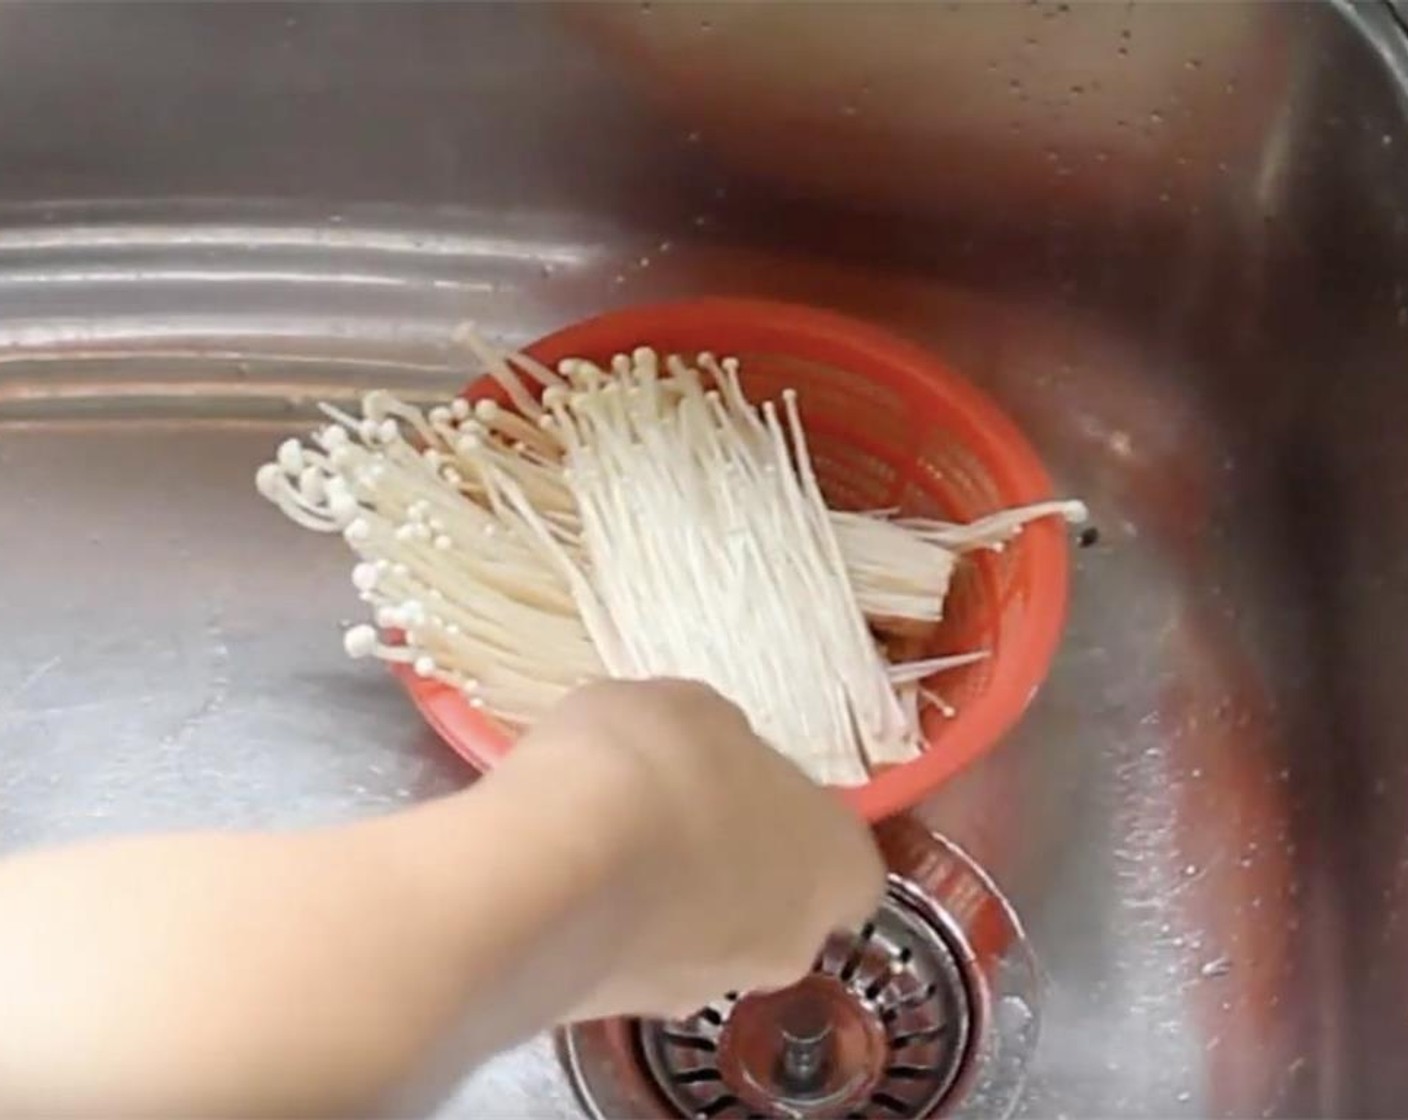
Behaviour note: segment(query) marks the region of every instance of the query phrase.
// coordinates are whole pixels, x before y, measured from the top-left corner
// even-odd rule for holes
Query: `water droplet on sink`
[[[1200,969],[1200,975],[1206,978],[1214,978],[1227,975],[1232,970],[1232,960],[1226,956],[1221,956],[1203,964]]]
[[[1034,1015],[1026,1001],[1016,996],[1005,996],[999,1003],[996,1009],[996,1016],[1000,1030],[1005,1034],[1011,1034],[1019,1037],[1030,1031],[1034,1023]]]

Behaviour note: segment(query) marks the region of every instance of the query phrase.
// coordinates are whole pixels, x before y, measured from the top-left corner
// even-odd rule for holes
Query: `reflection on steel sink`
[[[1100,541],[1079,554],[1069,636],[1052,678],[1011,742],[924,807],[921,818],[974,854],[1014,899],[1046,974],[1042,1032],[1022,1115],[1387,1115],[1408,1099],[1403,1003],[1408,994],[1408,778],[1397,730],[1405,720],[1408,518],[1408,50],[1390,5],[689,6],[64,6],[12,3],[0,18],[0,623],[0,840],[7,847],[138,827],[311,821],[375,810],[451,788],[467,776],[418,724],[388,679],[342,659],[336,627],[356,610],[339,550],[286,526],[254,496],[251,472],[281,433],[304,425],[308,401],[382,383],[439,393],[459,382],[448,335],[466,316],[514,343],[603,306],[703,291],[757,294],[835,306],[921,339],[995,394],[1098,517]],[[578,1115],[545,1037],[495,1060],[467,1080],[447,1115]]]

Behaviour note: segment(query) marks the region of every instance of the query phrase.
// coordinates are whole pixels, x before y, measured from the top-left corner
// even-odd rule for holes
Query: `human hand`
[[[87,844],[0,860],[0,991],[0,1115],[342,1115],[379,1108],[400,1113],[445,1091],[470,1063],[563,1018],[687,1012],[729,990],[784,984],[802,975],[829,931],[867,918],[882,888],[881,863],[865,825],[755,736],[738,710],[699,684],[654,682],[598,684],[578,692],[538,724],[488,779],[458,794],[377,818],[298,832],[169,834]],[[103,954],[90,951],[93,929],[103,930]]]
[[[635,909],[634,933],[620,948],[616,962],[574,1015],[685,1013],[729,990],[781,986],[802,977],[831,930],[857,925],[872,914],[883,888],[884,871],[869,830],[832,793],[817,786],[755,735],[741,711],[704,685],[675,681],[597,683],[575,693],[536,726],[506,763],[557,775],[560,781],[598,781],[618,791],[604,827],[621,830],[623,904]]]

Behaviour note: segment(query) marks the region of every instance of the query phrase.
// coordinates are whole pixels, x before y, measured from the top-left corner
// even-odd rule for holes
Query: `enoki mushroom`
[[[953,711],[926,683],[934,674],[982,659],[987,651],[889,662],[885,640],[938,624],[955,566],[967,550],[1001,548],[1034,518],[1085,519],[1081,502],[1050,502],[1001,512],[968,525],[827,509],[816,478],[795,392],[758,405],[744,397],[736,359],[660,357],[648,347],[616,358],[608,371],[586,360],[566,360],[554,372],[522,355],[498,353],[467,331],[462,339],[503,389],[512,406],[459,400],[423,412],[380,390],[365,396],[360,418],[324,405],[331,422],[304,444],[289,439],[257,474],[258,489],[301,526],[341,534],[359,557],[351,579],[374,618],[345,632],[347,654],[405,663],[418,675],[443,682],[506,724],[525,727],[572,688],[595,678],[671,676],[706,681],[742,707],[760,734],[822,783],[852,785],[866,782],[871,766],[908,760],[921,750],[920,711],[928,703]]]

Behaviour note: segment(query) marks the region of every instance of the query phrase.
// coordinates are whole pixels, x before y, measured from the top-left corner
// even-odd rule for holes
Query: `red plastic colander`
[[[609,368],[610,357],[646,344],[663,353],[711,352],[740,358],[745,391],[758,402],[795,387],[817,472],[830,506],[855,509],[899,508],[905,514],[961,521],[1052,497],[1050,478],[1020,431],[988,398],[925,350],[865,323],[838,314],[795,305],[743,299],[710,298],[630,308],[571,325],[527,347],[528,354],[551,367],[566,357],[584,357]],[[922,717],[926,748],[914,761],[878,770],[867,784],[837,792],[872,823],[910,808],[995,745],[1025,709],[1046,674],[1059,639],[1067,599],[1068,547],[1064,527],[1054,518],[1028,525],[1001,553],[972,553],[959,562],[946,604],[944,621],[923,656],[988,649],[989,659],[937,676],[931,684],[957,712],[949,718],[930,707]],[[399,674],[421,713],[454,750],[479,769],[489,769],[511,749],[513,737],[448,686],[402,669]],[[491,378],[483,377],[465,391],[469,398],[505,398]]]

